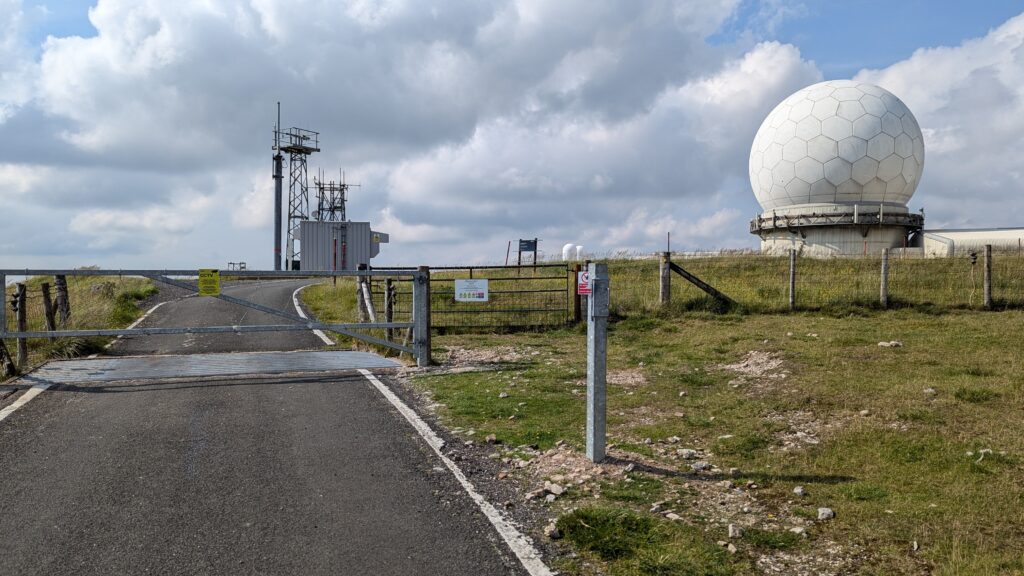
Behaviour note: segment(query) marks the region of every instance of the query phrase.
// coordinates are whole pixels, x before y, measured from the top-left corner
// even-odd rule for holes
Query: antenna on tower
[[[320,171],[319,176],[313,180],[317,190],[317,205],[316,220],[323,221],[335,221],[342,222],[347,220],[346,211],[346,206],[349,188],[361,186],[357,184],[349,184],[345,182],[345,173],[339,169],[340,177],[340,182],[333,181],[325,182],[323,172]]]

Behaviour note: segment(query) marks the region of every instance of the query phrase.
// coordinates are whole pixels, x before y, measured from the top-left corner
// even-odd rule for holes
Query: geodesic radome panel
[[[779,104],[766,118],[756,134],[751,151],[749,165],[750,180],[757,199],[764,210],[807,203],[895,203],[906,205],[913,194],[923,172],[924,154],[923,137],[917,121],[904,103],[891,93],[875,85],[844,80],[818,83],[798,91]]]

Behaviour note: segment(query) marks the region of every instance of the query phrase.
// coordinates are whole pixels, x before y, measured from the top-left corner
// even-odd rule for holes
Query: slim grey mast
[[[277,104],[277,122],[275,126],[274,135],[273,177],[275,190],[274,205],[274,271],[281,271],[282,233],[282,186],[283,176],[282,169],[283,159],[280,149],[280,101]]]

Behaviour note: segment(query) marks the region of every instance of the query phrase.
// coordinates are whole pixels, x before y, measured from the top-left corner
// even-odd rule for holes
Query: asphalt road
[[[184,354],[243,351],[274,351],[319,349],[325,346],[324,342],[310,332],[277,332],[147,336],[124,337],[108,353],[115,355]],[[141,327],[190,327],[220,325],[228,326],[290,323],[287,319],[209,297],[190,297],[165,303],[143,322]],[[292,295],[296,289],[311,282],[307,280],[274,280],[224,285],[222,293],[295,314]]]
[[[188,381],[147,380],[54,386],[0,423],[0,574],[249,574],[458,575],[523,574],[523,569],[467,495],[416,433],[363,377],[352,372],[323,375],[205,378]],[[179,337],[137,338],[114,346],[118,352],[183,352],[312,348],[323,344],[309,333],[284,333],[276,335]],[[151,325],[239,323],[225,316],[240,313],[205,299],[191,298],[163,306],[150,318]],[[288,310],[295,283],[280,283],[257,297]]]

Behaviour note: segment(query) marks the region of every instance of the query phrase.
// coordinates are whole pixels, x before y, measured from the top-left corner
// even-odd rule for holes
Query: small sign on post
[[[455,301],[460,302],[487,302],[489,299],[488,279],[457,279],[455,282]]]
[[[577,272],[577,294],[582,295],[590,295],[592,292],[590,280],[590,272],[587,270]]]
[[[200,269],[198,282],[199,296],[218,296],[221,294],[219,273],[218,269]]]

